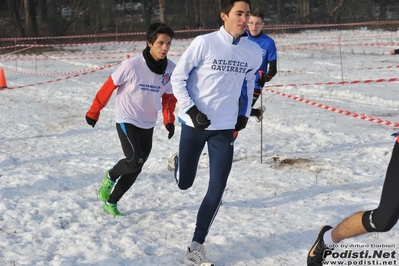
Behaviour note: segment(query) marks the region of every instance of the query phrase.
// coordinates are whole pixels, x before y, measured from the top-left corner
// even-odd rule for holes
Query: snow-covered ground
[[[84,117],[96,92],[122,59],[142,52],[144,42],[127,45],[86,46],[58,49],[47,53],[2,55],[0,61],[9,87],[23,87],[0,91],[0,265],[180,265],[193,233],[197,210],[204,195],[208,180],[207,151],[203,154],[194,186],[187,191],[179,191],[172,176],[165,168],[167,156],[177,149],[181,129],[177,124],[175,136],[169,141],[160,116],[154,134],[153,150],[138,180],[120,201],[119,208],[125,217],[114,218],[104,213],[97,192],[104,172],[123,156],[114,125],[114,96],[103,110],[99,121],[94,129],[87,125]],[[353,212],[377,207],[394,140],[391,134],[397,131],[393,126],[367,121],[368,117],[377,117],[389,122],[399,122],[399,87],[397,81],[389,82],[390,78],[398,77],[399,56],[388,55],[398,40],[398,32],[361,29],[357,30],[308,31],[292,34],[272,34],[278,46],[278,75],[264,88],[263,103],[266,107],[262,132],[260,123],[251,118],[246,129],[240,133],[235,145],[235,158],[221,208],[205,242],[207,255],[218,266],[271,265],[306,265],[306,257],[320,227],[325,224],[335,225]],[[344,241],[345,244],[389,244],[395,247],[382,249],[391,252],[399,245],[398,230],[397,225],[388,233],[376,233]],[[169,57],[176,62],[191,40],[174,40]],[[365,115],[363,119],[330,111],[334,108]],[[310,100],[324,107],[306,104],[302,100]],[[84,75],[88,70],[115,64]],[[284,93],[286,97],[269,90]]]

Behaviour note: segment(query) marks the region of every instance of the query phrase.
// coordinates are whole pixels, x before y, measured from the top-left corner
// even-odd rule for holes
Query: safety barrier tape
[[[87,51],[75,52],[77,51],[69,52],[58,52],[39,54],[32,53],[30,54],[14,54],[15,52],[9,53],[11,54],[6,54],[0,55],[2,62],[8,61],[12,61],[16,60],[21,61],[49,60],[59,60],[62,56],[62,59],[66,59],[65,55],[66,56],[77,56],[69,59],[79,59],[83,58],[86,59],[115,58],[119,58],[127,56],[128,54],[133,55],[142,53],[142,50],[134,50],[132,51],[131,47],[123,51]],[[170,49],[168,55],[172,55],[181,54],[186,50],[182,49]],[[124,55],[122,56],[114,56],[110,57],[110,55]]]
[[[19,51],[37,47],[43,47],[66,46],[77,46],[108,45],[140,43],[144,43],[144,41],[132,41],[130,42],[101,42],[89,43],[67,44],[18,44],[0,47],[0,49],[8,49],[20,47],[27,47]],[[337,36],[337,34],[329,36],[321,37],[316,37],[312,38],[310,37],[306,37],[307,42],[312,39],[319,41],[329,39],[335,39],[339,38],[343,42],[344,40],[357,39],[363,39],[367,36],[371,37],[375,36],[382,37],[383,35],[394,36],[396,37],[397,33],[388,33],[382,32],[384,33],[366,34],[362,34],[359,37],[355,36]],[[291,36],[289,37],[285,34],[274,34],[272,35],[276,42],[283,42],[286,40],[290,40],[297,39],[303,40],[303,36],[295,38]],[[397,45],[397,43],[389,42],[390,43],[383,44],[379,43],[378,45],[384,45],[388,46],[393,45]],[[370,44],[354,44],[360,46],[372,46],[376,45],[372,43]],[[8,54],[12,54],[18,52],[18,51],[14,51],[7,54],[0,55],[1,56],[7,56]],[[192,37],[187,39],[177,39],[180,40],[192,40]],[[321,44],[322,46],[326,46],[326,44]],[[292,43],[288,44],[292,47]],[[280,44],[280,46],[284,46],[284,44]],[[311,45],[318,45],[316,44],[310,44]],[[302,44],[303,46],[308,44]],[[309,36],[314,36],[313,34]],[[345,45],[350,45],[349,43]],[[300,46],[301,44],[297,44]]]
[[[304,44],[283,44],[277,45],[278,49],[283,50],[294,50],[294,49],[298,50],[319,48],[332,47],[368,47],[391,46],[398,46],[399,42],[388,42],[366,43],[347,43],[340,40],[339,42],[335,43],[324,43],[316,44],[318,43]],[[62,44],[18,44],[14,46],[6,46],[0,47],[0,50],[21,47],[26,47],[26,49],[34,48],[53,47],[72,47],[95,46],[123,45],[136,43],[138,42],[101,42],[99,43],[84,43]],[[0,57],[8,57],[10,53],[14,53],[17,51],[1,55]]]
[[[355,40],[368,39],[372,38],[374,39],[383,37],[385,38],[390,37],[397,38],[397,32],[392,32],[380,31],[369,33],[365,32],[353,31],[339,31],[337,32],[318,32],[317,35],[313,32],[302,32],[299,34],[274,33],[266,33],[270,36],[277,41],[281,42],[288,41],[297,40],[309,42],[311,40],[321,41],[338,39],[339,38],[342,40]]]
[[[145,41],[108,41],[106,42],[98,42],[76,43],[71,43],[49,44],[27,44],[29,43],[23,44],[17,44],[0,47],[0,51],[2,49],[10,49],[14,48],[15,49],[18,47],[29,47],[33,48],[38,47],[38,48],[59,47],[67,47],[94,46],[101,46],[122,45],[141,44],[145,45]],[[194,39],[192,38],[181,38],[180,41],[188,41]],[[5,54],[1,55],[0,53],[0,56],[3,56]]]
[[[61,57],[53,56],[45,58],[28,58],[18,57],[17,59],[15,58],[8,58],[4,60],[2,60],[2,62],[19,61],[23,62],[24,61],[38,61],[45,60],[43,61],[52,60],[57,60],[55,61],[64,60],[80,60],[78,61],[87,60],[100,60],[119,59],[126,58],[126,55],[122,55],[118,56],[111,56],[83,57],[70,57],[64,56],[66,57]]]
[[[279,84],[281,85],[276,85],[264,87],[263,90],[279,95],[320,108],[322,109],[331,111],[336,113],[354,117],[355,118],[388,126],[392,126],[399,129],[399,122],[393,122],[379,118],[374,117],[356,113],[337,108],[322,104],[299,97],[273,90],[268,88],[273,87],[292,86],[296,86],[299,84],[293,84],[283,85]],[[115,63],[104,66],[95,68],[80,74],[76,74],[72,76],[68,76],[63,78],[57,78],[56,80],[52,80],[44,82],[41,82],[13,87],[0,88],[0,90],[13,89],[29,87],[37,85],[42,85],[69,79],[90,73],[117,65],[120,63]],[[329,82],[323,84],[327,85],[338,84],[357,84],[361,83],[382,82],[389,82],[398,81],[398,78],[393,78],[389,79],[366,80],[362,81],[358,80],[349,82],[344,81],[340,82]],[[324,83],[316,82],[315,85],[320,85]],[[300,85],[310,85],[310,83],[304,83]]]
[[[11,52],[5,54],[1,54],[0,56],[2,57],[6,57],[11,56],[14,54],[27,50],[32,48],[34,47],[27,47],[17,50],[15,50]]]
[[[278,48],[284,48],[286,47],[292,50],[293,49],[304,49],[315,48],[336,47],[340,47],[338,46],[346,47],[350,46],[351,47],[357,46],[358,47],[364,47],[362,46],[368,47],[389,46],[398,46],[399,44],[398,42],[394,42],[384,43],[381,42],[377,43],[333,43],[307,44],[297,44],[293,46],[292,44],[290,45],[282,45]]]
[[[50,80],[45,82],[39,82],[26,85],[22,85],[13,87],[8,87],[0,88],[0,92],[2,90],[6,90],[22,88],[30,87],[38,85],[42,85],[56,82],[64,80],[66,80],[84,75],[85,75],[96,72],[96,71],[111,67],[116,65],[118,64],[111,64],[104,67],[100,69],[94,69],[80,74],[76,74],[72,76],[62,77],[64,78],[58,78],[54,80]]]
[[[302,86],[306,86],[317,85],[315,86],[322,85],[344,85],[363,84],[378,83],[399,81],[399,78],[392,78],[386,79],[383,78],[379,79],[374,79],[376,80],[371,79],[363,80],[343,81],[334,81],[324,82],[304,83],[299,83],[281,84],[269,85],[265,85],[266,88],[281,87],[289,87]]]
[[[0,38],[0,41],[10,41],[14,42],[18,41],[37,40],[58,39],[66,39],[87,38],[93,38],[114,37],[132,36],[136,36],[140,35],[145,36],[147,32],[131,32],[129,33],[111,33],[91,34],[79,35],[63,36],[59,36],[37,37],[27,37],[5,38]],[[175,33],[184,33],[205,32],[209,32],[219,30],[215,28],[216,29],[200,29],[178,30],[174,30]]]
[[[90,46],[98,46],[117,45],[125,45],[127,44],[140,43],[136,41],[124,41],[122,42],[107,42],[87,43],[73,43],[69,44],[65,43],[57,44],[19,44],[7,46],[0,47],[0,49],[7,49],[19,47],[45,48],[50,47],[71,47]]]
[[[28,72],[18,71],[7,68],[3,68],[5,71],[14,73],[19,74],[25,75],[40,76],[55,76],[68,75],[78,73],[90,73],[99,70],[103,70],[103,69],[112,67],[121,63],[119,62],[115,63],[109,64],[106,65],[88,69],[84,70],[73,71],[67,72],[62,72],[44,73],[40,73]]]
[[[397,66],[380,66],[373,68],[374,67],[370,67],[356,68],[358,69],[352,68],[347,68],[344,70],[348,71],[350,71],[357,70],[355,71],[368,70],[377,70],[388,69],[392,69],[399,68],[399,65],[395,65]],[[322,72],[325,71],[320,69],[314,70],[309,69],[303,70],[305,69],[297,70],[292,70],[280,69],[282,70],[278,70],[278,72],[283,73],[311,73],[318,72]]]
[[[37,40],[58,39],[65,39],[86,38],[97,38],[108,37],[129,36],[140,35],[144,35],[147,33],[145,32],[131,32],[129,33],[111,33],[91,34],[76,35],[64,36],[57,36],[37,37],[26,37],[6,38],[0,38],[0,41],[11,41],[15,42],[16,41]]]
[[[264,89],[265,88],[271,88],[286,87],[307,86],[313,86],[328,85],[326,86],[335,85],[345,85],[364,84],[379,83],[390,82],[394,82],[399,81],[399,78],[392,78],[384,79],[386,78],[381,78],[379,79],[368,79],[364,80],[342,81],[331,81],[325,82],[303,83],[295,83],[283,84],[265,85]],[[120,63],[120,62],[93,69],[82,74],[92,73],[100,69],[102,69],[114,66]],[[17,88],[22,88],[28,86],[32,86],[35,84],[30,85],[14,87]],[[75,75],[72,77],[76,77],[80,75],[78,74],[79,75]],[[44,84],[42,83],[36,83],[39,84]],[[68,78],[72,78],[70,77],[65,77]],[[8,89],[12,89],[14,88],[10,88]],[[58,81],[60,80],[55,80]]]
[[[266,30],[273,30],[296,29],[312,29],[317,28],[340,27],[367,26],[371,26],[394,25],[399,24],[399,20],[392,21],[375,21],[363,22],[349,23],[345,23],[313,24],[281,24],[271,25],[271,24],[261,27]],[[145,35],[147,32],[132,32],[128,33],[112,33],[90,34],[81,35],[63,36],[41,37],[28,37],[6,38],[0,38],[0,41],[17,41],[34,40],[57,39],[62,39],[85,38],[92,38],[113,37],[124,36]],[[209,29],[198,29],[176,30],[173,32],[178,33],[182,33],[205,32],[209,32],[214,31],[219,29],[215,28],[211,28]]]
[[[3,59],[2,62],[11,62],[18,61],[22,62],[29,61],[38,61],[57,60],[55,61],[64,60],[77,60],[81,61],[86,60],[97,60],[122,59],[127,57],[128,55],[135,55],[140,53],[141,54],[143,52],[139,51],[141,52],[136,52],[134,53],[121,55],[117,56],[98,56],[84,57],[80,56],[76,57],[70,57],[66,56],[60,57],[56,55],[47,57],[40,57],[36,58],[32,57],[28,58],[24,57],[10,58]],[[175,56],[181,56],[183,52],[184,51],[178,51],[174,52],[170,52],[168,53],[168,57]]]
[[[346,115],[355,118],[384,125],[389,126],[391,126],[395,128],[399,128],[399,123],[397,122],[393,122],[379,118],[374,117],[362,114],[360,114],[353,112],[322,104],[312,101],[296,96],[295,96],[270,89],[264,89],[264,90],[284,97],[317,107],[326,110],[340,114]]]
[[[273,30],[294,29],[309,29],[320,28],[337,27],[341,27],[368,26],[375,26],[390,25],[394,25],[399,24],[399,20],[396,20],[392,21],[373,21],[365,22],[349,23],[321,24],[283,24],[271,25],[267,25],[263,27],[264,29]]]
[[[140,50],[132,51],[131,47],[125,50],[111,51],[98,50],[88,51],[75,51],[67,52],[69,51],[57,52],[35,53],[13,54],[16,53],[20,50],[7,54],[0,55],[2,57],[1,61],[6,60],[10,58],[12,59],[19,58],[27,58],[31,57],[34,59],[38,58],[59,57],[67,55],[68,56],[73,55],[77,56],[84,55],[82,56],[89,55],[96,55],[100,56],[101,55],[122,54],[127,54],[132,53],[136,54],[138,53],[142,53],[142,51]],[[169,52],[173,51],[171,49]]]

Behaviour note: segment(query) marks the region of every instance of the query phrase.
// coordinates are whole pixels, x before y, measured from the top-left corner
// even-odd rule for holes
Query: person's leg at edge
[[[336,244],[344,239],[361,235],[370,232],[385,232],[390,230],[397,222],[399,218],[399,198],[397,195],[397,188],[399,185],[399,137],[395,143],[390,161],[388,166],[384,183],[381,195],[381,199],[378,208],[372,211],[360,212],[354,214],[345,220],[336,227],[331,230],[331,237]]]
[[[331,230],[331,238],[334,243],[338,243],[344,239],[361,235],[367,233],[367,231],[364,227],[362,223],[362,219],[364,212],[358,212],[349,217],[342,222],[336,227],[332,229]],[[332,244],[327,240],[328,241],[325,240],[326,245]],[[328,234],[328,232],[325,233]]]
[[[309,266],[321,266],[324,260],[323,254],[325,250],[334,248],[334,245],[345,239],[358,236],[366,233],[375,232],[385,232],[390,230],[397,222],[399,218],[399,198],[397,195],[397,188],[399,184],[399,138],[398,138],[393,149],[392,156],[388,165],[387,171],[381,195],[380,203],[377,209],[369,211],[362,211],[354,214],[340,223],[337,227],[333,228],[329,226],[323,226],[324,233],[320,232],[308,254],[307,262]]]
[[[209,133],[210,137],[208,139],[209,167],[209,171],[210,179],[207,192],[202,202],[197,215],[196,227],[192,241],[201,244],[203,244],[208,233],[208,231],[219,209],[226,184],[232,166],[234,147],[233,145],[234,141],[232,131],[234,130],[222,130]]]

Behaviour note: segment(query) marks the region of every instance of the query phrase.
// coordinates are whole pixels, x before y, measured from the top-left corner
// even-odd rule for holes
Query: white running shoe
[[[190,252],[190,250],[189,246],[187,249],[186,255],[183,261],[184,264],[192,266],[214,266],[214,263],[210,262],[206,257],[204,247],[204,245],[200,245]]]
[[[170,155],[167,161],[167,167],[166,167],[168,171],[173,172],[175,169],[176,161],[178,157],[178,151]]]

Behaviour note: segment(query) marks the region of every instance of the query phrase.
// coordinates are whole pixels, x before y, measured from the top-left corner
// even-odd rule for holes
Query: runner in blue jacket
[[[256,73],[256,77],[254,93],[253,98],[252,107],[254,106],[258,98],[261,93],[261,90],[265,83],[269,81],[276,75],[277,71],[277,55],[276,46],[274,40],[266,34],[262,32],[262,28],[264,17],[263,13],[259,9],[255,9],[251,13],[248,24],[248,29],[249,39],[257,43],[261,47],[262,51],[262,63],[259,69]],[[258,122],[262,119],[264,109],[258,108],[252,108],[251,112],[251,116],[255,116]]]

